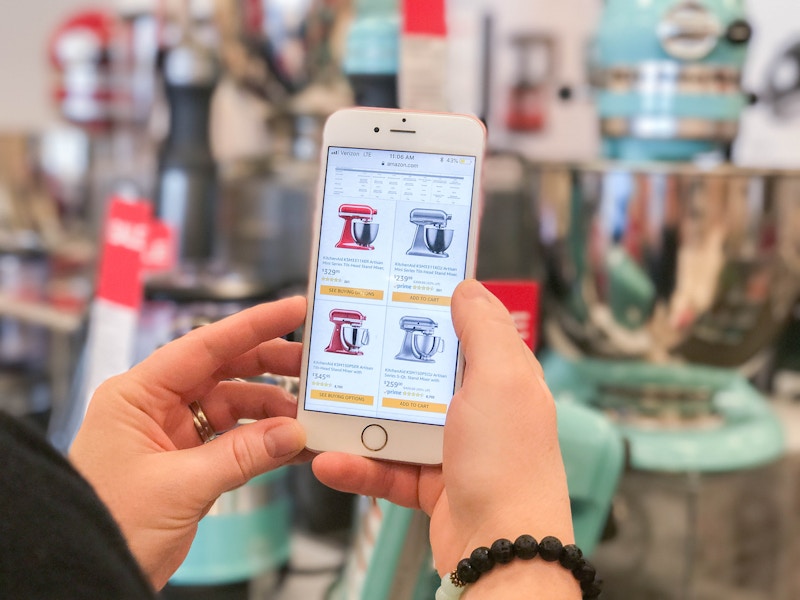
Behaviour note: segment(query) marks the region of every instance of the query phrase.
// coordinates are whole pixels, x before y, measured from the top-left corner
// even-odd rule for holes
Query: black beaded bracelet
[[[530,560],[538,556],[548,562],[557,562],[564,568],[569,570],[581,586],[583,600],[593,600],[600,596],[602,583],[596,576],[596,570],[583,556],[582,551],[574,544],[563,545],[557,537],[547,536],[538,542],[531,535],[522,535],[513,542],[503,538],[497,540],[489,547],[477,547],[469,557],[461,560],[454,571],[448,577],[454,588],[462,588],[477,581],[485,573],[491,570],[498,564],[506,564],[515,559]]]

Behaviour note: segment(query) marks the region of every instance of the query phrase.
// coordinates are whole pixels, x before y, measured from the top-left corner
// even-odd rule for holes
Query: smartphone
[[[383,109],[352,108],[331,114],[323,132],[322,165],[314,227],[297,417],[307,430],[307,447],[314,451],[340,451],[382,459],[422,464],[441,464],[444,423],[448,406],[461,381],[463,362],[450,314],[450,299],[457,284],[475,272],[480,206],[480,180],[486,137],[484,125],[472,116]]]

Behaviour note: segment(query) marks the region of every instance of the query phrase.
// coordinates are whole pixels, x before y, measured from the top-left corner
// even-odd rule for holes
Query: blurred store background
[[[353,104],[469,112],[486,120],[489,136],[478,274],[508,306],[543,365],[559,406],[559,424],[577,536],[605,578],[607,599],[790,600],[800,593],[800,378],[800,4],[793,0],[96,0],[32,0],[5,4],[0,30],[0,409],[37,422],[57,448],[67,450],[95,385],[176,336],[254,303],[304,291],[321,125],[332,111]],[[432,599],[435,586],[424,515],[383,502],[341,494],[320,486],[307,467],[291,467],[267,475],[223,496],[204,520],[188,558],[163,593],[165,599]],[[295,381],[265,373],[262,382],[294,389]]]

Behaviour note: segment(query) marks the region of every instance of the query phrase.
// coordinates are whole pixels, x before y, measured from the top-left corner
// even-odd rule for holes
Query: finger
[[[298,342],[292,342],[279,338],[262,344],[225,364],[215,373],[214,377],[220,379],[235,377],[252,377],[266,373],[288,376],[295,376],[299,375],[302,350],[302,344]]]
[[[326,452],[317,456],[312,462],[312,470],[320,482],[339,491],[384,498],[398,505],[420,509],[419,487],[421,470],[420,466],[376,461],[368,458],[335,452]]]
[[[289,463],[304,451],[306,440],[305,431],[296,420],[285,417],[276,417],[241,426],[218,437],[209,443],[194,448],[173,453],[180,462],[180,468],[174,469],[186,483],[187,489],[194,489],[205,499],[211,501],[221,494],[244,484],[254,477]]]
[[[465,383],[467,378],[478,379],[485,381],[496,381],[503,372],[518,372],[520,368],[528,369],[532,367],[528,352],[505,306],[481,284],[474,280],[465,280],[457,286],[452,299],[452,312],[454,328],[461,342],[466,364]],[[492,340],[492,344],[487,344],[485,340]]]
[[[261,383],[236,382],[226,381],[221,383],[203,398],[199,403],[211,427],[218,433],[229,430],[238,424],[242,419],[255,420],[278,416],[295,417],[297,410],[296,397],[280,387]],[[180,420],[172,440],[181,448],[197,446],[200,441],[188,408],[178,407],[186,412],[186,418]]]
[[[250,308],[219,321],[196,329],[157,350],[141,363],[132,369],[133,373],[149,384],[170,390],[179,395],[191,390],[207,380],[225,364],[265,342],[292,332],[302,324],[305,312],[305,298],[294,297]]]

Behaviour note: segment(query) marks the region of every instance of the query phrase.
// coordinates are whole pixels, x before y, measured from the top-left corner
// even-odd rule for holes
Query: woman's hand
[[[452,297],[453,322],[465,355],[466,367],[462,387],[452,399],[444,431],[443,467],[424,467],[385,462],[337,453],[324,453],[313,459],[314,472],[322,482],[339,490],[386,498],[395,503],[421,509],[431,516],[430,536],[435,562],[441,575],[451,570],[477,546],[488,545],[501,536],[513,540],[524,532],[539,539],[547,535],[558,536],[565,544],[574,541],[566,480],[558,442],[554,401],[544,382],[541,367],[521,339],[505,307],[478,282],[471,280],[461,283]]]
[[[69,455],[75,465],[93,486],[120,525],[132,551],[156,589],[160,589],[185,558],[201,518],[222,493],[242,485],[255,476],[289,463],[310,458],[303,451],[306,435],[296,420],[296,399],[277,386],[225,380],[235,377],[251,377],[267,372],[285,375],[298,375],[302,346],[279,338],[301,326],[307,306],[303,298],[292,298],[248,309],[219,322],[202,327],[165,346],[126,373],[107,380],[95,393]],[[188,404],[198,401],[215,431],[228,431],[207,444],[202,444]],[[235,427],[240,419],[258,419],[253,423]]]

